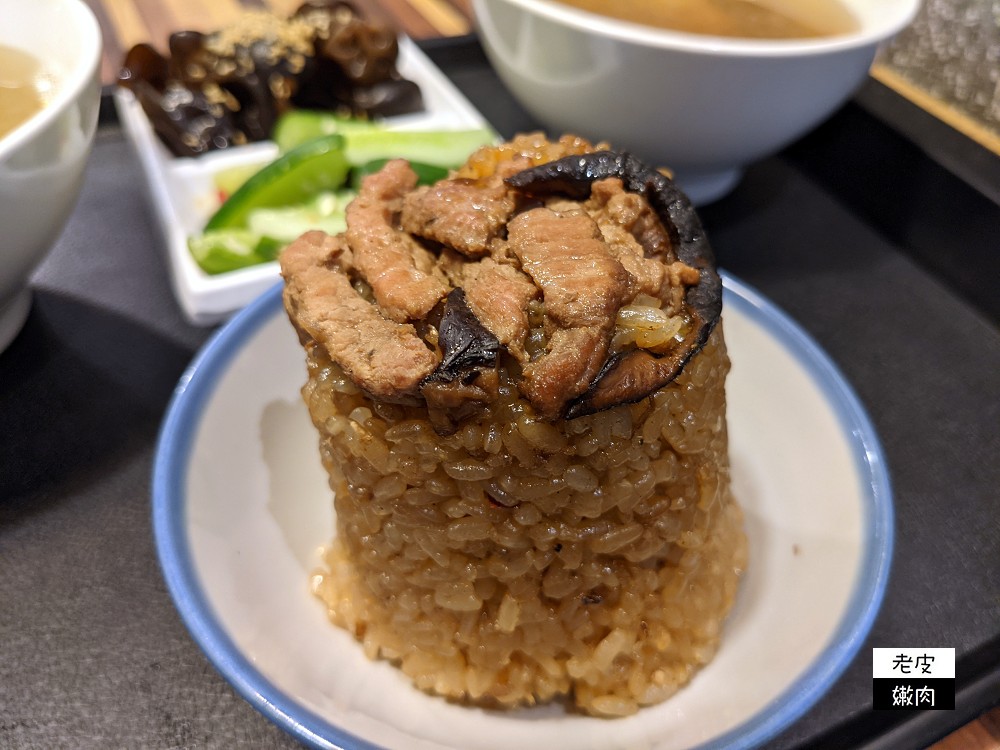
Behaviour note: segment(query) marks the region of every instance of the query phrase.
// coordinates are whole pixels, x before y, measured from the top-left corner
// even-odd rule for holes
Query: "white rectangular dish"
[[[155,134],[141,107],[130,91],[118,87],[114,95],[121,127],[136,148],[165,247],[172,286],[179,305],[189,321],[197,325],[214,325],[224,320],[259,295],[279,279],[277,263],[273,262],[217,275],[206,274],[194,261],[187,247],[187,237],[200,232],[216,207],[214,175],[220,171],[237,165],[258,163],[262,165],[276,158],[278,148],[270,141],[210,153],[198,158],[174,157]],[[415,82],[421,87],[424,111],[387,119],[386,126],[398,130],[458,130],[489,127],[485,119],[409,38],[400,37],[397,67],[402,76]]]

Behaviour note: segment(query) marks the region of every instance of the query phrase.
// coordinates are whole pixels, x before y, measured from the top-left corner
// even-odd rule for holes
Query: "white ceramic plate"
[[[221,170],[244,164],[264,164],[277,157],[277,146],[270,141],[213,152],[198,158],[179,158],[172,155],[155,134],[149,121],[131,92],[116,87],[115,102],[122,128],[136,148],[167,254],[172,286],[180,307],[191,322],[201,325],[218,323],[260,295],[279,278],[277,263],[273,262],[219,275],[207,275],[196,264],[188,251],[187,237],[201,232],[217,205],[213,176]],[[406,130],[469,129],[489,127],[484,118],[408,37],[400,37],[398,65],[399,73],[420,85],[425,109],[421,112],[387,119],[385,124],[392,129]]]
[[[252,705],[302,741],[321,748],[485,749],[732,748],[752,748],[779,733],[819,699],[855,655],[872,622],[883,595],[892,548],[892,508],[889,482],[877,436],[859,401],[830,361],[799,327],[751,288],[726,276],[724,324],[733,367],[728,386],[734,490],[746,512],[751,562],[717,657],[671,700],[623,719],[607,720],[571,715],[554,706],[503,712],[464,707],[420,693],[393,666],[367,661],[355,640],[327,622],[323,606],[309,594],[309,573],[319,565],[318,548],[333,536],[332,501],[318,457],[317,440],[298,391],[305,378],[304,358],[274,287],[235,317],[206,346],[180,382],[161,432],[153,480],[155,537],[168,586],[191,633],[213,664]]]

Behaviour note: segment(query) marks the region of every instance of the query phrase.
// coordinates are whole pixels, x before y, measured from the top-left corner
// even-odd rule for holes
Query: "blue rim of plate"
[[[233,358],[271,318],[282,311],[280,281],[232,318],[203,347],[179,381],[160,429],[152,477],[152,519],[159,560],[168,588],[190,634],[212,664],[246,701],[295,738],[313,747],[340,750],[377,750],[381,748],[344,730],[307,709],[268,680],[238,649],[217,619],[200,584],[185,531],[185,477],[202,410]],[[851,446],[865,504],[863,551],[859,574],[847,607],[827,647],[785,691],[744,723],[691,750],[750,750],[777,736],[810,709],[833,684],[857,654],[881,605],[888,579],[894,540],[894,525],[891,485],[883,451],[872,421],[854,391],[834,363],[799,325],[752,287],[724,272],[725,307],[737,310],[773,334],[809,374],[833,410]]]

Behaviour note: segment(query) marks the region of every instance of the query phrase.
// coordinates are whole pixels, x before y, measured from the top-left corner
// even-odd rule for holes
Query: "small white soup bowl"
[[[0,351],[6,348],[22,327],[30,307],[29,277],[61,232],[79,194],[83,172],[96,127],[100,98],[101,31],[92,13],[82,0],[0,0],[0,45],[28,53],[40,61],[45,75],[53,81],[52,93],[41,110],[0,139]]]
[[[616,20],[547,0],[472,0],[479,36],[489,60],[510,91],[551,134],[574,133],[596,141],[604,140],[653,164],[669,168],[695,203],[706,203],[727,193],[737,182],[745,166],[781,149],[829,116],[862,84],[879,46],[913,20],[920,0],[841,0],[858,22],[854,32],[806,40],[758,40],[687,34]],[[760,0],[775,9],[798,0]]]

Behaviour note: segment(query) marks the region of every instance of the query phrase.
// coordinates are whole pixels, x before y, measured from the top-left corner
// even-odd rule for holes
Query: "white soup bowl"
[[[0,45],[27,53],[40,61],[45,78],[54,84],[43,109],[0,138],[0,351],[6,348],[22,327],[30,307],[29,277],[62,231],[79,194],[84,169],[96,127],[100,98],[101,33],[93,14],[81,0],[0,0]]]
[[[879,46],[913,20],[920,0],[840,0],[857,22],[854,32],[800,41],[743,39],[675,32],[604,17],[549,0],[472,0],[478,33],[489,60],[514,97],[553,135],[571,132],[630,152],[650,163],[670,169],[695,203],[706,203],[727,193],[737,182],[745,166],[781,149],[831,115],[863,83]],[[762,5],[793,7],[802,0],[760,0]]]

